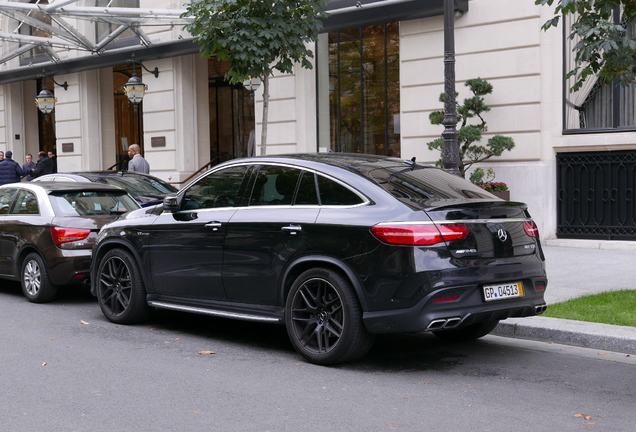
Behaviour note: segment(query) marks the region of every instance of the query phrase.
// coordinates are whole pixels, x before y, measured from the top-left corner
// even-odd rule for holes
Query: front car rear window
[[[107,215],[120,214],[140,208],[138,203],[124,191],[66,191],[64,192],[55,192],[50,195],[50,200],[57,216],[84,216]]]
[[[369,175],[376,180],[380,186],[397,198],[415,201],[437,199],[488,199],[492,200],[492,196],[479,187],[460,177],[448,173],[440,169],[429,167],[407,167],[394,166],[384,168],[374,169]]]
[[[178,192],[177,189],[168,183],[162,180],[150,177],[125,175],[123,176],[114,175],[110,176],[104,176],[93,180],[96,182],[119,187],[127,191],[133,196],[156,195],[164,195]]]

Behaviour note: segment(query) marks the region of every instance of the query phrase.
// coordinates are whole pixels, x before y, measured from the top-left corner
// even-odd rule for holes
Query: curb
[[[501,321],[498,325],[490,334],[505,337],[557,343],[562,344],[629,354],[636,354],[636,327],[619,326],[562,319],[535,316],[524,318],[512,318]]]

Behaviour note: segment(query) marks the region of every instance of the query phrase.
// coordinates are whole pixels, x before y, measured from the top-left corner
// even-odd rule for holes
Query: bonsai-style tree
[[[277,0],[273,1],[253,0],[199,0],[188,4],[184,17],[193,17],[194,21],[184,27],[192,36],[194,40],[200,47],[201,54],[206,57],[215,57],[219,60],[228,60],[231,64],[225,78],[231,83],[239,83],[254,77],[261,77],[263,85],[263,122],[261,138],[261,154],[265,154],[266,144],[269,95],[269,78],[275,70],[285,73],[292,73],[294,64],[299,62],[303,68],[311,69],[312,65],[309,60],[314,53],[307,47],[316,40],[317,31],[323,27],[320,18],[325,16],[321,8],[327,4],[327,0]]]
[[[459,128],[458,132],[459,164],[460,173],[464,178],[466,172],[473,164],[481,162],[495,156],[499,156],[506,150],[511,150],[515,145],[512,138],[500,135],[496,135],[490,138],[485,145],[478,144],[482,139],[483,133],[487,132],[487,124],[481,114],[490,111],[490,107],[485,104],[483,96],[492,93],[493,88],[491,84],[484,80],[477,78],[466,81],[465,85],[469,88],[474,96],[464,99],[462,106],[457,103],[457,117]],[[444,110],[432,112],[429,117],[432,124],[441,125],[444,119]],[[443,151],[445,141],[441,137],[426,144],[429,149]],[[446,95],[441,94],[439,99],[443,104]],[[470,125],[470,121],[477,122]],[[436,164],[441,165],[441,160]]]

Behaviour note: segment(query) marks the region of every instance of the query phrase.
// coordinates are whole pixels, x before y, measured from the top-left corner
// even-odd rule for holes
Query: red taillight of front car
[[[527,235],[531,237],[534,237],[539,238],[539,231],[537,226],[535,222],[531,220],[524,222],[524,229]]]
[[[52,227],[51,230],[53,241],[56,245],[78,241],[87,239],[91,232],[91,229],[76,229],[70,228]]]
[[[442,224],[438,225],[430,224],[392,224],[380,224],[371,228],[371,233],[382,242],[394,245],[421,246],[428,246],[448,241],[460,240],[466,238],[470,232],[464,224]]]

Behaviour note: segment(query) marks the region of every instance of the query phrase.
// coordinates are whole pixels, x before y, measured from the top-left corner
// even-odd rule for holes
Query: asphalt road
[[[537,342],[489,336],[470,344],[445,343],[426,333],[380,337],[371,352],[358,363],[329,368],[307,364],[293,351],[283,327],[234,321],[162,311],[155,314],[147,325],[119,326],[106,321],[93,298],[85,292],[65,290],[56,302],[42,306],[25,301],[17,284],[0,283],[0,415],[2,430],[11,431],[329,431],[573,431],[634,431],[636,356]]]

